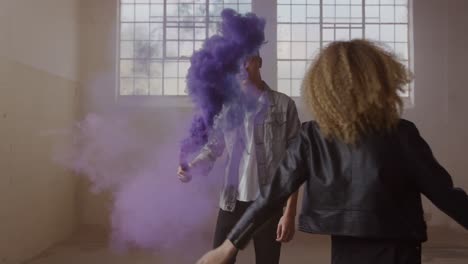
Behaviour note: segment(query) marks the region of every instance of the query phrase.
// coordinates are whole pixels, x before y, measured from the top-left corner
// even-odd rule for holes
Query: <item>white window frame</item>
[[[272,2],[263,0],[252,0],[252,11],[267,20],[265,32],[267,42],[261,50],[261,54],[264,62],[262,72],[264,79],[268,82],[272,89],[276,90],[278,77],[277,76],[277,8],[276,1]],[[120,4],[120,0],[118,0],[116,16],[117,31],[116,48],[117,63],[116,72],[116,89],[114,89],[115,99],[118,104],[124,106],[155,107],[168,107],[189,108],[193,107],[190,97],[181,95],[174,96],[168,95],[120,95]],[[414,51],[413,28],[413,0],[409,0],[408,10],[409,14],[408,19],[409,63],[409,69],[414,73]],[[414,92],[415,82],[410,83],[409,96],[403,98],[405,108],[410,108],[414,107]],[[292,97],[300,105],[300,97]]]

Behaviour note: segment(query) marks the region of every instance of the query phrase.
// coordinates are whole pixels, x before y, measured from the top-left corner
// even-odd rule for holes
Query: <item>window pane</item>
[[[187,93],[187,86],[186,79],[184,78],[179,78],[178,81],[178,95],[186,95]]]
[[[291,40],[291,25],[287,24],[278,24],[277,27],[277,32],[278,40],[280,41],[284,40],[287,41]]]
[[[368,39],[376,40],[380,40],[380,30],[378,25],[366,25],[365,36]]]
[[[178,40],[179,36],[178,35],[178,28],[174,27],[167,27],[166,30],[166,39],[169,40]]]
[[[240,4],[239,7],[239,13],[245,14],[251,12],[251,5],[249,4]]]
[[[290,42],[278,42],[277,47],[278,59],[291,59],[291,46]]]
[[[150,77],[155,77],[159,78],[163,77],[163,64],[160,62],[152,62],[151,64]]]
[[[336,29],[336,40],[350,40],[350,30],[348,29]]]
[[[149,21],[150,11],[149,5],[136,5],[135,10],[135,21],[144,22],[145,22]]]
[[[278,77],[281,78],[291,78],[291,62],[289,61],[278,61]]]
[[[163,40],[163,25],[160,23],[151,23],[150,28],[151,32],[150,36],[152,40]]]
[[[332,19],[331,22],[333,22],[335,17],[335,10],[334,6],[323,6],[323,16],[325,19],[329,18],[327,19]]]
[[[277,10],[278,16],[277,20],[279,21],[277,22],[290,22],[291,20],[291,7],[286,5],[279,5]]]
[[[162,95],[163,93],[163,79],[150,79],[150,95]]]
[[[408,42],[408,29],[406,25],[396,25],[395,28],[395,40],[401,42]]]
[[[203,45],[203,42],[199,41],[196,41],[195,44],[194,50],[196,50],[196,51],[201,49]]]
[[[381,25],[380,32],[381,40],[385,42],[391,42],[395,41],[395,26],[393,25]]]
[[[177,62],[165,62],[164,65],[164,77],[176,78],[178,75],[178,66]]]
[[[137,95],[148,95],[149,93],[149,80],[147,79],[135,79],[135,83],[134,94]]]
[[[181,28],[179,31],[179,39],[182,40],[190,40],[194,39],[194,29],[192,28]]]
[[[320,7],[319,5],[309,6],[311,5],[307,6],[307,17],[310,18],[320,18]]]
[[[306,12],[307,10],[305,5],[295,5],[293,6],[292,7],[292,22],[306,22]]]
[[[297,78],[302,79],[305,73],[306,61],[293,61],[291,64],[291,70],[292,74],[291,77],[293,78]]]
[[[304,24],[294,24],[291,26],[292,32],[292,40],[295,41],[305,41],[306,39],[306,25]]]
[[[123,77],[133,77],[133,60],[121,60],[120,63],[120,76]]]
[[[134,24],[132,23],[122,23],[121,26],[121,37],[120,35],[121,40],[133,40],[134,38]]]
[[[135,43],[134,41],[135,57],[135,58],[144,59],[149,59],[151,54],[151,50],[150,43],[149,41],[136,41]]]
[[[167,4],[166,7],[166,15],[169,17],[177,17],[178,15],[178,5],[176,4]]]
[[[178,79],[165,79],[164,82],[164,95],[178,95]]]
[[[193,16],[194,14],[194,6],[193,4],[185,3],[181,3],[183,4],[179,4],[179,16]]]
[[[164,5],[160,4],[152,4],[150,8],[150,20],[153,21],[163,21],[164,15]]]
[[[121,21],[126,22],[133,22],[135,19],[135,10],[134,5],[127,4],[123,4],[122,6],[121,4]]]
[[[150,36],[150,24],[148,23],[139,23],[135,24],[135,39],[138,40],[149,40]]]
[[[302,81],[302,79],[297,80],[296,78],[296,80],[292,80],[291,85],[291,96],[295,96],[296,97],[300,96],[301,87]]]
[[[149,77],[150,71],[150,61],[148,60],[135,60],[133,70],[134,68],[134,75],[137,77]]]
[[[190,68],[190,64],[187,60],[187,62],[179,62],[179,73],[178,77],[183,77],[185,78],[188,72],[189,66]]]
[[[333,41],[335,38],[334,33],[334,29],[330,29],[326,28],[328,29],[323,29],[323,40],[326,41]]]
[[[307,41],[320,41],[320,26],[315,24],[308,24],[307,27]]]
[[[123,95],[131,95],[133,94],[134,86],[134,80],[129,78],[121,78],[120,81],[120,94]]]
[[[134,57],[133,41],[122,41],[120,45],[120,56],[121,58],[130,59]]]
[[[396,43],[395,45],[395,49],[396,53],[400,58],[404,60],[408,60],[408,44],[406,43]]]
[[[393,6],[381,6],[380,9],[380,21],[383,23],[391,23],[395,21],[395,10]]]
[[[308,59],[312,59],[320,50],[320,43],[318,42],[309,42],[307,45],[307,54],[306,58]]]
[[[365,7],[366,17],[366,22],[370,23],[370,22],[374,23],[378,23],[380,21],[379,16],[379,7],[377,6],[367,6]]]
[[[174,57],[179,57],[179,42],[175,41],[167,41],[166,44],[166,56],[169,57],[176,58]]]
[[[160,41],[154,42],[155,41],[151,42],[151,48],[150,52],[151,58],[163,58],[163,42]]]
[[[344,21],[348,20],[349,21],[351,10],[349,6],[337,6],[336,9],[336,17],[339,18],[348,18]]]
[[[190,41],[184,41],[179,43],[179,51],[180,57],[191,57],[193,53],[194,46],[194,42]]]
[[[362,18],[362,5],[360,6],[352,6],[351,9],[351,17],[356,18]]]
[[[383,5],[394,5],[395,1],[396,0],[380,0],[380,4]]]
[[[218,31],[218,24],[214,23],[210,23],[209,28],[209,37],[217,33]]]
[[[209,7],[209,15],[212,16],[220,16],[221,12],[223,9],[223,5],[221,4],[210,4]]]
[[[343,5],[348,5],[350,4],[350,0],[335,0],[335,3],[338,5],[342,4]]]
[[[287,95],[290,95],[291,93],[291,81],[288,79],[285,80],[281,79],[279,80],[278,81],[278,91]]]
[[[292,58],[293,59],[306,59],[306,42],[294,42],[291,44]]]
[[[194,15],[197,16],[206,16],[206,5],[204,4],[196,4],[194,7]]]
[[[204,27],[200,28],[195,28],[195,39],[198,40],[205,40],[206,38],[206,28]]]
[[[360,27],[359,29],[351,29],[351,39],[359,39],[363,37],[363,31]]]
[[[396,13],[395,22],[400,23],[408,23],[408,10],[406,6],[397,6],[396,9]]]

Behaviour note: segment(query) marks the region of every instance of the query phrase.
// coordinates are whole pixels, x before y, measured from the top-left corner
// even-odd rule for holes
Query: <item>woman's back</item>
[[[387,237],[409,239],[421,241],[426,240],[426,228],[423,218],[423,214],[419,189],[416,181],[412,158],[408,154],[407,141],[416,140],[417,130],[411,122],[402,119],[397,127],[391,132],[368,135],[355,144],[346,144],[339,140],[325,139],[315,122],[308,122],[303,125],[303,129],[309,140],[305,140],[309,155],[308,166],[310,170],[306,183],[303,206],[299,228],[305,232],[364,237]]]

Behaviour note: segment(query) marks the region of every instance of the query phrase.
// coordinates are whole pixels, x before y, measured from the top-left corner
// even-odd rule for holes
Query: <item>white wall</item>
[[[413,107],[405,111],[404,117],[415,122],[423,135],[431,145],[436,156],[440,161],[452,174],[457,185],[468,187],[466,160],[462,151],[467,149],[466,136],[467,126],[463,118],[467,109],[463,101],[468,98],[468,94],[463,88],[463,64],[468,53],[465,49],[467,38],[463,31],[468,25],[466,0],[414,0],[414,59],[416,80],[415,85],[415,102]],[[81,65],[86,84],[85,103],[84,112],[103,111],[114,104],[115,74],[115,52],[116,22],[115,13],[117,1],[111,0],[94,1],[90,0],[82,0],[83,19],[90,22],[83,29],[85,42],[83,52],[86,61]],[[145,121],[146,125],[152,124],[156,127],[166,124],[164,130],[157,130],[162,142],[170,139],[171,121],[164,117],[169,112],[179,111],[182,116],[188,119],[190,115],[188,109],[148,107],[143,108],[136,104],[129,109],[134,109],[135,117]],[[105,200],[86,194],[83,196],[84,206],[83,222],[89,224],[106,224]],[[451,222],[441,213],[426,203],[428,213],[432,216],[429,225],[447,225]],[[267,38],[270,42],[261,53],[264,55],[273,50],[276,33],[267,31]],[[270,17],[274,12],[274,6],[267,9],[262,9],[259,14],[267,17],[268,23],[275,20]],[[264,78],[270,83],[275,83],[275,73],[265,70]],[[309,116],[303,107],[300,107],[300,115],[304,122]],[[266,64],[274,62],[274,56],[266,59]],[[96,93],[100,99],[96,100]]]
[[[78,49],[79,41],[78,28],[79,26],[77,18],[78,12],[77,0],[43,0],[39,1],[23,0],[2,0],[0,3],[0,18],[2,22],[0,25],[0,56],[6,57],[29,66],[41,69],[49,73],[74,81],[78,81]]]
[[[449,153],[450,158],[447,164],[450,172],[457,177],[455,182],[466,189],[468,189],[468,159],[466,153],[468,146],[468,123],[467,121],[468,107],[467,101],[468,97],[468,90],[466,70],[466,66],[468,59],[468,54],[467,50],[468,44],[468,36],[467,32],[468,18],[468,1],[460,0],[450,0],[448,6],[449,25],[448,30],[448,86],[448,109],[449,133],[448,137]]]
[[[468,178],[466,174],[468,170],[466,164],[467,160],[461,151],[467,147],[467,123],[463,121],[468,109],[462,101],[468,99],[468,94],[463,86],[463,72],[462,67],[463,59],[467,59],[468,53],[465,47],[467,40],[464,30],[468,25],[468,20],[465,14],[468,10],[466,1],[451,0],[447,1],[431,0],[427,1],[414,0],[414,39],[415,61],[415,107],[406,111],[405,117],[416,122],[420,129],[423,136],[429,141],[435,155],[453,176],[455,185],[468,188]],[[455,226],[452,221],[429,203],[426,203],[427,211],[433,215],[430,224]]]
[[[79,0],[47,0],[37,1],[15,0],[1,0],[0,5],[0,197],[0,263],[5,264],[21,263],[69,236],[75,228],[76,197],[76,180],[72,175],[52,162],[52,149],[57,140],[67,140],[50,132],[72,126],[76,113],[78,80],[78,18],[76,4]]]

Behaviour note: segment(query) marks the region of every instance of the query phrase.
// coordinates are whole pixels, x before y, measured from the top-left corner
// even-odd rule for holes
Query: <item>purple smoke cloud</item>
[[[221,13],[222,21],[220,29],[220,35],[214,35],[205,42],[202,49],[194,53],[191,59],[191,66],[189,69],[187,77],[188,93],[191,97],[196,107],[197,114],[194,116],[188,137],[182,143],[180,156],[181,164],[185,164],[188,155],[196,152],[207,142],[210,130],[212,127],[214,118],[221,110],[223,105],[235,102],[241,98],[239,86],[236,76],[239,72],[241,63],[245,57],[258,51],[265,41],[264,32],[266,21],[252,13],[244,15],[239,14],[231,9],[226,9]]]
[[[218,179],[214,177],[204,177],[187,184],[180,183],[175,175],[177,164],[177,151],[173,143],[182,136],[177,129],[169,129],[176,134],[165,134],[164,138],[142,128],[135,119],[141,113],[117,113],[104,115],[90,114],[70,131],[73,144],[63,146],[56,150],[54,160],[77,173],[84,176],[90,181],[93,192],[98,193],[111,191],[112,195],[110,222],[112,230],[111,241],[113,248],[120,250],[136,247],[146,249],[165,250],[179,247],[187,238],[196,236],[213,214],[217,206]],[[181,116],[175,113],[171,119],[180,120]],[[157,142],[157,148],[148,142]],[[178,124],[166,124],[173,128]]]

